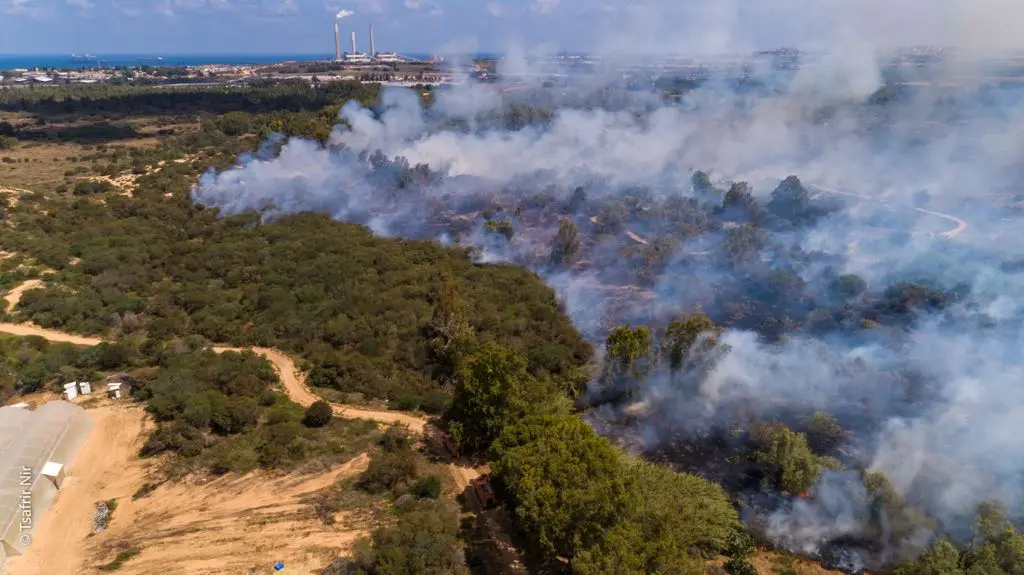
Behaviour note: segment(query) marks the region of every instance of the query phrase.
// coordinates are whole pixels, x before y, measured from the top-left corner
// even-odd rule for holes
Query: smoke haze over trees
[[[709,476],[740,497],[748,520],[775,543],[809,554],[841,553],[834,562],[852,569],[890,564],[917,556],[940,531],[963,538],[978,503],[995,498],[1016,518],[1024,511],[1024,452],[1019,445],[1022,283],[1015,191],[1024,181],[1016,131],[1024,105],[1016,82],[969,79],[990,75],[990,64],[954,55],[924,73],[928,81],[903,84],[874,49],[899,37],[858,36],[844,27],[822,53],[791,72],[760,66],[742,79],[706,79],[700,87],[666,103],[658,92],[629,90],[600,72],[558,87],[504,98],[490,87],[469,85],[440,94],[428,109],[410,92],[386,91],[375,109],[347,103],[326,146],[301,138],[245,158],[237,168],[207,174],[193,192],[195,200],[230,215],[255,209],[268,219],[307,209],[364,225],[377,234],[430,239],[472,247],[479,262],[507,261],[528,266],[552,284],[577,326],[605,353],[604,368],[589,386],[590,421],[601,432],[682,469]],[[525,102],[552,112],[508,129],[488,119]],[[908,26],[908,37],[919,31],[957,41],[944,22]],[[968,9],[955,2],[939,2],[941,19]],[[893,15],[909,19],[914,2],[896,3]],[[477,433],[493,441],[497,426]]]

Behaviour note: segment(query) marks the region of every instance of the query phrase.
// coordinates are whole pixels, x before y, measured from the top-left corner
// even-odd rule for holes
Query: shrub
[[[386,452],[398,452],[408,450],[411,446],[408,428],[403,425],[395,423],[389,426],[382,436],[380,442],[382,449]]]
[[[750,563],[744,559],[740,558],[732,558],[725,563],[725,571],[731,575],[758,575],[756,568]]]
[[[141,553],[140,548],[132,547],[118,553],[114,560],[107,564],[100,566],[98,570],[105,571],[114,571],[120,569],[125,562],[137,556]]]
[[[318,400],[307,408],[303,420],[303,424],[311,428],[320,428],[329,424],[333,416],[333,413],[330,404],[323,400]]]
[[[421,404],[421,398],[414,396],[401,396],[389,402],[388,408],[397,411],[413,411],[419,408]]]
[[[359,483],[360,488],[371,493],[379,493],[391,490],[412,480],[416,474],[416,465],[410,452],[382,452],[373,457],[367,469],[360,478]]]
[[[410,493],[421,499],[438,499],[440,496],[442,484],[440,476],[434,475],[430,475],[419,480],[410,487]]]

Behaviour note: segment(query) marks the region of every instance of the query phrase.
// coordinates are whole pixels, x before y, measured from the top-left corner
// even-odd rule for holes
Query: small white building
[[[114,399],[120,399],[122,395],[122,382],[117,381],[107,383],[108,391],[107,393],[109,398]]]
[[[88,395],[92,393],[91,386],[91,382],[85,381],[83,382],[79,382],[78,386],[79,388],[79,393],[82,395]]]
[[[78,382],[71,382],[64,384],[64,389],[63,398],[68,401],[72,400],[78,396]]]
[[[40,474],[50,480],[57,489],[60,489],[65,479],[65,473],[63,464],[51,461],[47,461],[43,467]]]

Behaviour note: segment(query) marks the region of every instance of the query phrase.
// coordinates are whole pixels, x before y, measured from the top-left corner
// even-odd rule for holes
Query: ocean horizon
[[[20,55],[0,54],[0,70],[44,68],[45,69],[80,69],[100,66],[107,67],[164,66],[196,66],[217,64],[234,65],[248,65],[271,64],[292,61],[304,62],[333,60],[333,53],[318,53],[254,54],[150,54],[135,53],[115,54],[89,54],[90,60],[76,59],[74,54],[26,54]],[[430,55],[419,53],[402,53],[402,55],[417,59],[427,59]]]

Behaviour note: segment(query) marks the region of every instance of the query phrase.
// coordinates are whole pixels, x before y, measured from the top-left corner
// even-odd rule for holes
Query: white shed
[[[77,382],[71,382],[63,385],[65,390],[63,394],[64,398],[69,401],[73,399],[78,396],[78,386]]]
[[[115,399],[120,399],[122,394],[121,390],[122,384],[121,382],[110,382],[107,384],[108,390],[108,397]]]
[[[65,478],[64,468],[63,464],[51,461],[48,461],[43,467],[41,471],[41,475],[47,478],[53,483],[55,487],[60,488]]]
[[[86,395],[91,394],[91,382],[85,381],[78,383],[79,389],[79,394]]]

